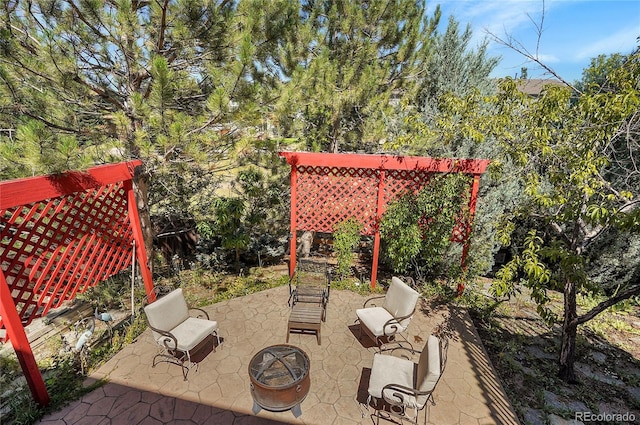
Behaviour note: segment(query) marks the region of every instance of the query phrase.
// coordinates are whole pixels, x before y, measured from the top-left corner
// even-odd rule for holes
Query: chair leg
[[[213,332],[214,337],[215,335],[216,340],[216,344],[214,344],[214,346],[213,351],[215,352],[217,351],[217,347],[221,347],[220,342],[220,337],[218,332],[217,330]]]

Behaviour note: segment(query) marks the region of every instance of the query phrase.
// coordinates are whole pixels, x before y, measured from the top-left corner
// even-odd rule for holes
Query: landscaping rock
[[[544,394],[545,403],[549,406],[554,408],[557,410],[562,410],[574,412],[590,410],[583,402],[575,400],[570,399],[565,401],[565,397],[561,397],[550,391],[545,391]]]
[[[633,399],[636,403],[640,403],[640,387],[628,387],[627,390],[629,394]]]
[[[605,364],[607,360],[607,355],[604,353],[596,351],[592,351],[589,356],[596,362],[600,364]]]
[[[560,400],[559,396],[554,393],[550,391],[545,390],[544,392],[544,396],[545,404],[555,409],[562,410],[566,409],[566,404],[562,401]]]
[[[562,418],[556,415],[552,414],[550,415],[549,416],[549,425],[584,425],[584,423],[580,421],[574,419],[568,420]]]
[[[608,384],[620,387],[622,387],[626,384],[616,376],[600,371],[592,369],[589,365],[582,363],[577,362],[575,365],[576,370],[586,377]]]
[[[556,354],[547,352],[538,346],[533,345],[535,346],[530,346],[526,347],[526,351],[532,356],[539,359],[544,359],[549,360],[554,359],[556,358]]]
[[[546,421],[544,418],[544,414],[539,410],[533,409],[528,407],[524,414],[524,424],[529,425],[546,425]]]

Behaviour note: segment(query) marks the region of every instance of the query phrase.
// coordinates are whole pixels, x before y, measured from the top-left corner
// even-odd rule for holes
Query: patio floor
[[[301,405],[302,415],[296,419],[290,411],[274,413],[263,410],[254,416],[248,371],[248,365],[254,354],[264,347],[285,342],[289,310],[287,306],[288,288],[284,286],[208,306],[204,308],[219,324],[223,345],[207,356],[184,382],[179,366],[162,363],[152,369],[151,361],[157,351],[149,330],[92,374],[90,379],[106,379],[108,383],[62,409],[42,419],[40,424],[89,424],[93,425],[138,424],[209,424],[232,425],[267,424],[371,424],[373,411],[360,404],[366,401],[368,380],[374,352],[372,344],[364,335],[360,338],[355,322],[355,312],[366,298],[349,291],[332,290],[327,313],[327,321],[321,325],[322,345],[318,345],[314,335],[291,334],[289,343],[303,349],[310,358],[311,391]],[[438,425],[457,424],[519,424],[517,417],[490,362],[466,311],[451,307],[433,308],[422,300],[409,328],[407,338],[417,349],[421,349],[427,336],[445,319],[454,333],[450,343],[446,369],[434,393],[436,405],[429,408],[429,423]]]

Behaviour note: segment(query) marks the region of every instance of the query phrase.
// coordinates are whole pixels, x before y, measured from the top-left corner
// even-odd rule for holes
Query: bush
[[[342,279],[350,275],[353,252],[360,241],[360,233],[364,225],[353,217],[348,219],[334,225],[334,248],[336,252],[337,260],[337,268],[336,273],[338,278]]]

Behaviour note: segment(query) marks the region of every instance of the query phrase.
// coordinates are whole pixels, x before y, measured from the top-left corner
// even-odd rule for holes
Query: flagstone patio
[[[360,335],[355,324],[355,310],[361,307],[366,298],[349,291],[332,290],[326,320],[322,325],[322,345],[318,345],[315,335],[291,333],[289,343],[303,349],[310,358],[310,392],[302,404],[302,415],[296,419],[290,411],[276,412],[261,411],[253,415],[248,366],[254,354],[270,345],[285,343],[289,309],[287,305],[288,288],[284,286],[207,306],[205,310],[218,322],[223,343],[200,363],[198,369],[190,372],[188,381],[183,380],[180,367],[163,363],[151,368],[152,359],[157,350],[149,330],[92,374],[90,380],[105,379],[107,383],[61,410],[42,419],[40,424],[95,424],[104,425],[127,424],[209,424],[232,425],[265,424],[315,424],[320,425],[371,424],[373,410],[366,407],[367,385],[374,352],[371,341]],[[487,425],[492,424],[519,424],[517,417],[491,364],[466,311],[455,307],[433,307],[423,299],[408,329],[407,339],[420,350],[429,334],[446,319],[452,332],[446,369],[434,393],[436,405],[429,408],[429,423],[438,425],[457,424]]]

